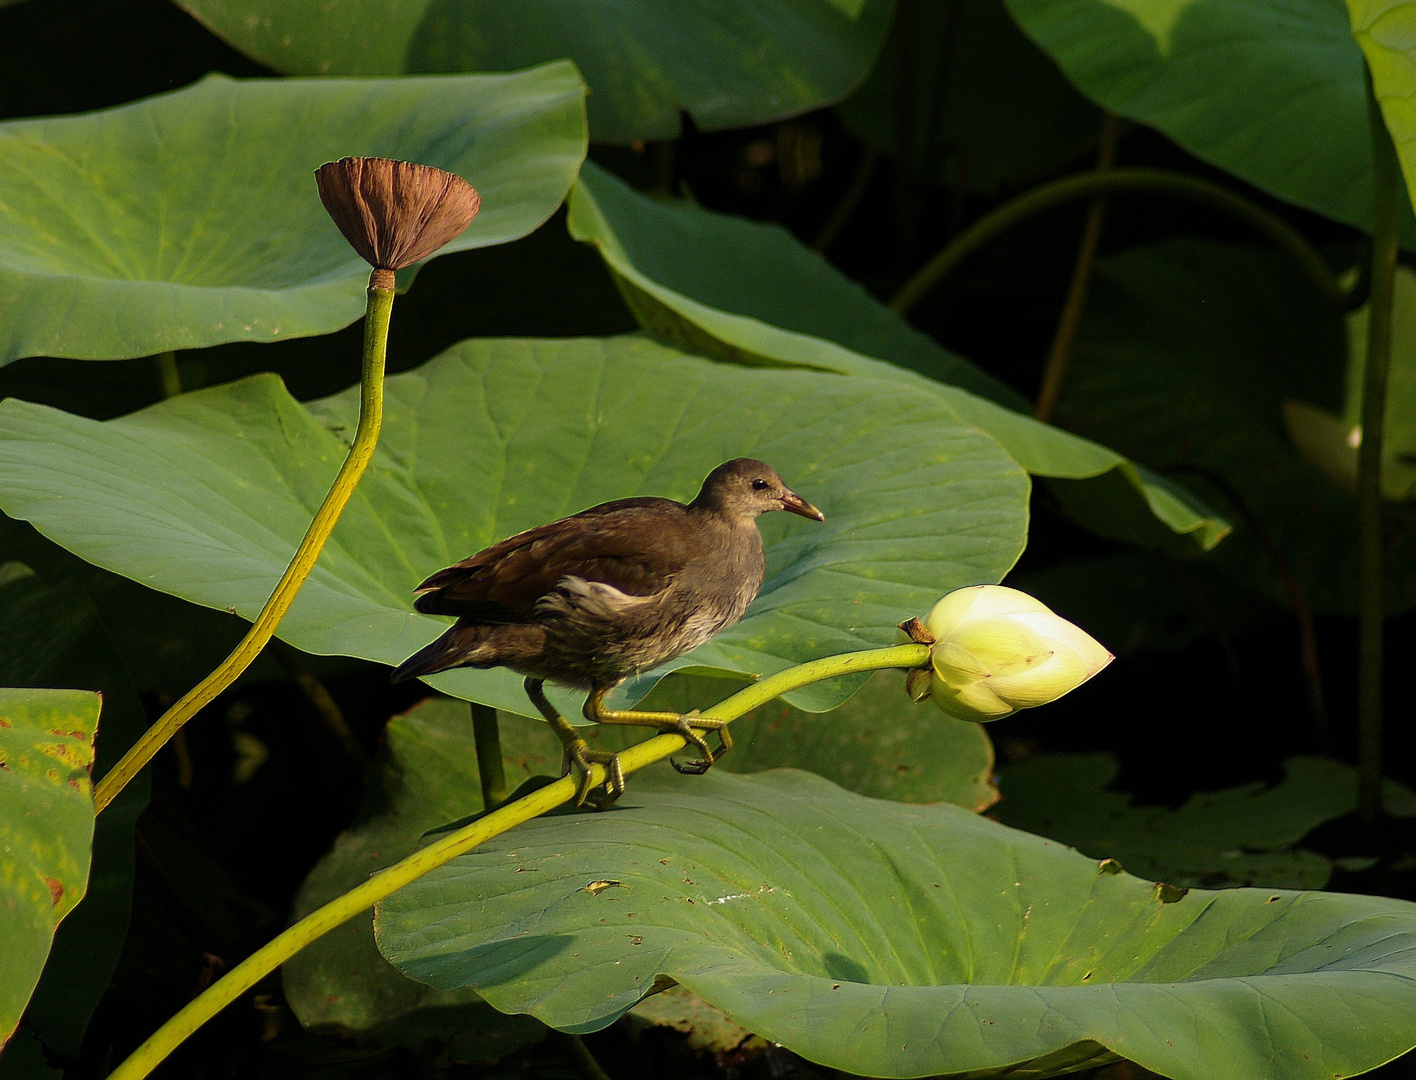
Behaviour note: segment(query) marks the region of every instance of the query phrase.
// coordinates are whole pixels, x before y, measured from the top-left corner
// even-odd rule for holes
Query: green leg
[[[696,710],[686,714],[606,709],[602,703],[607,690],[595,690],[587,699],[584,708],[585,717],[595,723],[649,727],[665,733],[679,734],[688,743],[698,749],[702,757],[698,760],[687,762],[670,761],[674,768],[681,773],[701,775],[731,749],[732,741],[724,721],[699,717]],[[719,748],[714,752],[698,731],[716,731],[720,742]]]
[[[562,775],[568,775],[574,769],[578,770],[576,805],[581,807],[588,801],[598,809],[605,809],[614,802],[625,789],[624,773],[617,754],[591,750],[572,725],[561,716],[545,695],[543,688],[544,680],[526,677],[524,686],[530,700],[550,724],[562,743],[564,750]],[[604,764],[609,772],[605,795],[598,800],[588,800],[591,787],[591,764]]]

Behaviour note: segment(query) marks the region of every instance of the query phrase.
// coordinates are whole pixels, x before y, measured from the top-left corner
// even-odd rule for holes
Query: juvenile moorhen
[[[416,589],[416,611],[459,618],[441,637],[408,658],[391,675],[395,682],[456,667],[507,667],[523,675],[528,697],[556,731],[565,748],[564,775],[574,766],[580,771],[577,804],[587,801],[591,763],[605,764],[609,775],[599,807],[607,806],[625,790],[618,755],[591,750],[543,694],[546,680],[589,692],[583,713],[592,723],[641,725],[679,734],[703,756],[674,766],[682,772],[703,773],[732,746],[723,722],[685,714],[606,709],[603,696],[621,682],[691,650],[741,618],[761,587],[766,567],[756,518],[779,509],[824,522],[822,513],[788,488],[772,468],[755,459],[737,458],[714,468],[688,506],[665,498],[631,498],[608,502],[513,536],[429,577]],[[718,731],[720,748],[713,752],[699,731]]]

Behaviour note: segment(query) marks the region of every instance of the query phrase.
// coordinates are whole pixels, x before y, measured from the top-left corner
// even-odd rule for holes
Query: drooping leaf
[[[0,906],[0,938],[6,945],[0,952],[0,1047],[12,1034],[38,980],[59,922],[79,903],[87,886],[94,821],[90,773],[101,702],[99,694],[78,690],[0,689],[0,874],[5,900]]]
[[[1194,796],[1179,809],[1133,805],[1128,795],[1108,789],[1119,768],[1110,754],[1039,755],[1003,769],[1000,782],[1004,795],[996,814],[1005,824],[1056,839],[1096,859],[1116,858],[1130,872],[1181,887],[1201,886],[1211,888],[1250,885],[1264,887],[1317,889],[1328,883],[1333,863],[1321,854],[1295,845],[1320,825],[1357,810],[1357,771],[1343,762],[1321,757],[1294,757],[1285,763],[1285,779],[1271,788],[1257,783]],[[1388,780],[1384,802],[1387,812],[1399,817],[1416,816],[1416,794]]]
[[[1076,480],[1104,477],[1082,486],[1101,489],[1097,497],[1114,514],[1123,510],[1132,518],[1154,516],[1176,533],[1190,536],[1204,550],[1216,545],[1229,526],[1177,485],[1140,469],[1115,452],[1015,411],[1022,399],[984,372],[934,343],[780,228],[643,197],[589,163],[572,191],[568,224],[573,236],[596,245],[619,282],[626,299],[648,332],[703,354],[752,365],[795,366],[892,380],[939,397],[964,418],[993,435],[1024,468],[1038,476]]]
[[[94,744],[93,778],[100,779],[145,730],[148,719],[89,595],[71,579],[43,580],[20,563],[0,564],[0,685],[101,692],[103,721]],[[93,825],[91,863],[83,899],[58,928],[41,980],[29,1005],[27,1023],[53,1051],[76,1056],[89,1020],[117,964],[128,926],[134,875],[133,828],[148,802],[150,777],[144,771],[128,785]]]
[[[1101,121],[1101,112],[1069,84],[1052,61],[1019,31],[1001,0],[974,0],[968,3],[917,3],[902,5],[875,68],[862,88],[839,107],[850,131],[872,148],[891,155],[913,174],[928,182],[994,194],[1002,185],[1044,177],[1077,158],[1096,137]]]
[[[751,126],[814,109],[844,97],[864,78],[885,35],[891,8],[890,0],[687,0],[670,6],[642,0],[545,4],[530,0],[363,0],[332,6],[312,0],[179,0],[179,4],[242,52],[281,72],[311,75],[387,75],[418,72],[506,70],[568,56],[577,63],[590,87],[589,112],[594,140],[617,143],[677,137],[683,111],[703,130]]]
[[[446,252],[500,243],[525,235],[550,216],[564,196],[585,152],[583,85],[571,64],[558,63],[513,74],[377,80],[233,80],[215,75],[179,91],[93,114],[0,123],[0,154],[7,162],[0,185],[0,362],[36,355],[109,360],[241,340],[265,341],[327,333],[353,321],[362,314],[368,267],[348,246],[320,205],[312,174],[319,163],[347,155],[367,154],[415,160],[461,174],[481,192],[484,210]]]
[[[1372,162],[1362,56],[1341,3],[1320,0],[1004,0],[1024,31],[1056,61],[1073,84],[1096,102],[1124,117],[1158,129],[1192,154],[1280,198],[1369,231],[1372,217]],[[1411,215],[1406,210],[1404,229],[1411,236]]]
[[[891,642],[897,624],[960,585],[999,580],[1024,546],[1028,478],[991,438],[960,420],[940,399],[891,383],[801,371],[748,370],[693,358],[637,337],[602,339],[476,340],[459,344],[422,368],[388,379],[384,430],[377,457],[279,632],[298,649],[397,663],[442,631],[446,622],[411,612],[412,590],[423,577],[501,537],[611,498],[650,493],[690,500],[712,466],[744,453],[765,459],[826,512],[824,526],[772,514],[761,521],[768,552],[767,581],[745,620],[674,664],[757,676],[809,658]],[[274,585],[341,461],[357,414],[357,388],[306,407],[292,401],[274,377],[259,377],[186,395],[102,424],[13,400],[0,404],[0,507],[89,561],[198,603],[253,617]],[[533,711],[512,672],[461,670],[430,679],[438,688],[516,712]],[[816,710],[834,707],[860,684],[858,678],[812,688],[792,701]],[[641,697],[664,669],[628,687]]]
[[[1355,498],[1298,455],[1284,430],[1283,402],[1293,398],[1332,410],[1340,408],[1346,354],[1341,314],[1305,300],[1296,271],[1273,253],[1189,239],[1125,253],[1101,261],[1058,412],[1059,423],[1161,469],[1170,469],[1220,504],[1229,496],[1206,481],[1205,472],[1219,476],[1245,502],[1292,568],[1315,612],[1352,612],[1356,577]],[[1270,555],[1245,526],[1206,558],[1281,604],[1290,596]],[[1416,602],[1411,509],[1388,508],[1387,603],[1394,612]]]
[[[916,806],[857,797],[805,772],[783,771],[754,776],[639,777],[613,813],[539,818],[434,871],[383,901],[375,916],[379,947],[402,971],[442,989],[471,986],[504,1012],[528,1012],[565,1031],[597,1031],[631,1008],[662,974],[673,978],[749,1029],[827,1066],[885,1078],[939,1075],[1051,1075],[1116,1053],[1177,1080],[1247,1080],[1255,1075],[1315,1080],[1364,1072],[1416,1045],[1416,904],[1378,897],[1244,889],[1185,893],[1098,868],[1098,863],[1048,840],[1015,831],[952,806]]]

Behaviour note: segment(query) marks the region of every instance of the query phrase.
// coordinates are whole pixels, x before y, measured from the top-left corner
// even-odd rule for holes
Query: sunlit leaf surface
[[[994,436],[1022,466],[1035,475],[1074,480],[1100,477],[1084,487],[1099,508],[1090,518],[1125,518],[1135,523],[1131,531],[1144,534],[1154,517],[1207,550],[1225,535],[1229,526],[1177,485],[1137,467],[1113,451],[1014,410],[1025,405],[1015,393],[966,360],[943,349],[779,227],[642,197],[603,171],[588,163],[571,194],[568,224],[573,235],[596,246],[619,281],[626,300],[649,332],[697,352],[749,365],[794,366],[888,379],[940,398],[963,417]]]
[[[761,519],[768,552],[767,581],[745,620],[674,663],[756,675],[819,656],[889,643],[900,620],[925,610],[950,588],[1000,579],[1023,548],[1027,516],[1028,478],[993,439],[959,419],[943,401],[899,385],[796,370],[753,370],[696,359],[633,336],[612,339],[476,340],[462,343],[420,368],[389,379],[385,426],[377,457],[279,632],[299,649],[397,663],[442,631],[445,621],[412,613],[412,590],[425,576],[503,537],[609,499],[645,494],[690,500],[711,468],[734,455],[760,456],[827,514],[824,526],[779,513]],[[110,422],[96,422],[13,400],[0,404],[0,506],[87,560],[188,600],[252,617],[265,600],[333,478],[357,419],[357,389],[302,407],[270,375],[193,393]],[[512,672],[462,670],[431,678],[440,689],[515,711],[533,711]],[[831,708],[859,684],[860,679],[810,688],[792,699],[814,709]]]
[[[556,209],[573,179],[585,151],[584,88],[573,66],[562,62],[514,74],[387,80],[234,80],[216,75],[178,91],[92,114],[0,123],[0,341],[0,363],[34,355],[110,360],[240,340],[266,341],[333,332],[362,313],[369,268],[346,243],[320,204],[312,173],[318,164],[347,155],[380,155],[437,166],[464,176],[482,195],[482,211],[464,234],[442,250],[448,252],[501,243],[530,233]]]
[[[1342,4],[1329,0],[1005,0],[1023,30],[1055,60],[1072,83],[1097,102],[1126,118],[1157,128],[1189,152],[1285,200],[1355,226],[1370,230],[1372,211],[1372,160],[1363,59]],[[1364,8],[1390,5],[1361,3]]]
[[[1052,841],[1020,833],[955,807],[909,805],[854,796],[807,772],[781,771],[754,776],[640,777],[612,813],[541,818],[485,844],[388,897],[375,914],[379,947],[404,972],[440,988],[471,986],[504,1012],[528,1012],[565,1031],[597,1031],[631,1008],[662,974],[670,976],[751,1030],[825,1065],[871,1076],[1002,1075],[1027,1064],[1027,1075],[1046,1076],[1114,1052],[1175,1080],[1328,1079],[1368,1070],[1416,1045],[1416,904],[1378,897],[1246,889],[1184,892],[1113,872]]]
[[[733,722],[734,748],[718,767],[746,772],[791,765],[814,769],[862,791],[908,801],[951,801],[973,809],[991,804],[997,795],[991,783],[992,749],[982,726],[947,718],[931,707],[919,709],[904,696],[899,673],[881,673],[839,709],[827,714],[805,714],[776,702]],[[413,851],[423,832],[482,810],[475,744],[467,703],[436,696],[389,722],[375,786],[356,825],[344,832],[302,885],[294,910],[298,918]],[[405,977],[379,955],[372,937],[372,915],[365,914],[322,936],[283,966],[288,1002],[305,1025],[348,1032],[377,1041],[398,1040],[417,1020],[416,1032],[442,1025],[458,1060],[479,1060],[541,1035],[540,1025],[522,1020],[492,1022],[473,991],[439,991]],[[562,746],[545,724],[503,714],[499,727],[508,791],[534,775],[559,775]],[[646,707],[705,707],[736,688],[729,680],[677,677],[659,684]],[[619,749],[651,734],[640,730],[603,727],[584,731],[595,747]],[[695,1006],[677,999],[670,1018],[656,998],[656,1022],[686,1022]]]

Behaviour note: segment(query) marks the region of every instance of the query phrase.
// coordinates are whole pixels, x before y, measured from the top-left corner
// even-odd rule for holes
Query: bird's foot
[[[700,717],[697,709],[673,719],[666,721],[660,730],[666,733],[678,734],[689,744],[699,750],[702,758],[685,762],[669,759],[673,768],[681,774],[702,775],[733,746],[725,721]],[[714,751],[698,731],[717,732],[719,745]]]
[[[577,774],[577,789],[575,803],[577,807],[588,804],[598,810],[604,810],[614,803],[625,790],[625,778],[618,754],[590,749],[585,740],[578,737],[565,742],[562,767],[562,776],[570,775],[573,769]],[[604,765],[608,774],[603,795],[592,798],[591,793],[594,787],[592,769],[595,764]]]

